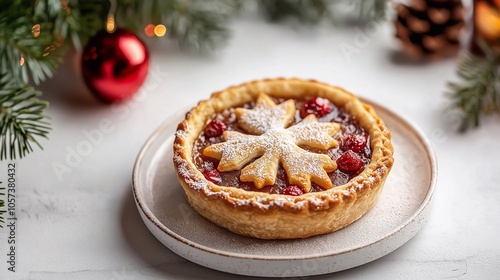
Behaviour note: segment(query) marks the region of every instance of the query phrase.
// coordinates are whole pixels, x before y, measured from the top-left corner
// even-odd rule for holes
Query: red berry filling
[[[220,184],[222,181],[220,174],[216,169],[207,169],[203,171],[203,174],[205,178],[215,184]]]
[[[367,143],[367,139],[365,135],[363,134],[350,134],[343,140],[342,147],[341,145],[342,150],[351,150],[358,153],[363,151]]]
[[[318,122],[338,122],[341,126],[340,135],[336,136],[339,142],[339,146],[328,150],[327,154],[332,158],[337,160],[338,169],[328,174],[334,186],[345,184],[357,174],[362,171],[364,167],[370,160],[372,154],[370,144],[370,138],[365,130],[360,126],[359,122],[345,111],[343,107],[339,107],[327,99],[323,98],[296,99],[296,113],[297,117],[291,125],[298,123],[310,113],[320,117]],[[242,132],[237,120],[234,110],[227,109],[216,115],[207,123],[203,133],[196,141],[193,153],[193,158],[197,167],[203,174],[206,179],[218,185],[239,187],[243,190],[295,196],[304,195],[303,189],[290,183],[284,169],[280,166],[277,173],[275,184],[258,188],[251,182],[242,182],[239,177],[240,172],[220,172],[214,167],[219,164],[219,160],[204,156],[203,151],[207,146],[224,141],[221,136],[225,130]],[[325,191],[322,187],[312,184],[309,192]],[[254,103],[248,103],[242,106],[248,109],[254,108]],[[284,102],[284,99],[275,99],[276,103]],[[323,107],[316,104],[326,105]]]
[[[215,119],[214,118],[205,128],[205,135],[208,137],[214,137],[221,136],[226,129],[227,129],[227,125],[223,122],[219,120]]]
[[[297,196],[302,195],[304,193],[302,189],[299,187],[295,185],[291,185],[289,186],[283,190],[282,194],[286,195]]]
[[[314,114],[317,118],[323,117],[324,116],[330,112],[332,108],[332,106],[331,102],[327,99],[319,97],[315,97],[306,102],[301,109],[300,114],[301,117],[304,118],[308,115],[310,114]]]
[[[362,160],[360,156],[354,152],[350,150],[349,150],[345,152],[337,159],[337,163],[338,167],[341,171],[349,173],[350,172],[355,172],[359,170],[362,166],[363,164]]]

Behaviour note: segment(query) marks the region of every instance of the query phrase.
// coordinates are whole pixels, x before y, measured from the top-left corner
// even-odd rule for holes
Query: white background
[[[167,249],[151,235],[140,219],[131,195],[131,180],[133,164],[142,145],[155,129],[177,111],[195,105],[199,100],[208,98],[211,92],[254,79],[278,77],[310,78],[337,85],[382,104],[419,126],[433,143],[437,154],[439,174],[433,209],[428,222],[416,237],[394,252],[367,265],[334,274],[314,277],[309,279],[498,279],[500,272],[500,209],[499,156],[500,120],[497,116],[485,118],[480,128],[464,134],[456,133],[458,118],[456,114],[444,113],[450,101],[444,94],[447,82],[454,79],[455,59],[424,63],[412,63],[397,54],[398,45],[390,22],[381,23],[374,31],[366,26],[331,26],[327,24],[316,27],[267,23],[250,13],[241,16],[231,24],[232,37],[228,45],[213,56],[205,57],[180,52],[173,41],[148,40],[151,56],[150,76],[136,98],[119,105],[109,106],[98,103],[87,91],[80,77],[77,53],[71,52],[56,76],[40,87],[51,104],[47,112],[51,118],[53,130],[49,140],[42,140],[43,151],[38,150],[25,159],[16,161],[18,178],[17,195],[17,274],[7,272],[5,238],[0,242],[0,279],[241,279],[245,278],[211,270],[188,262]],[[71,160],[70,154],[90,142],[85,134],[99,129],[103,119],[111,125],[79,160]],[[69,166],[70,171],[62,174],[53,170],[58,163]],[[0,179],[6,180],[6,161],[0,164]],[[348,45],[357,52],[348,56],[342,49]],[[7,230],[0,229],[3,239]]]

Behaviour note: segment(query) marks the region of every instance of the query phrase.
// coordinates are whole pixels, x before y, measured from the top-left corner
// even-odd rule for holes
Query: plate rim
[[[386,240],[408,226],[429,207],[435,191],[437,180],[437,161],[435,152],[432,144],[422,131],[419,126],[388,108],[368,98],[363,97],[359,97],[362,102],[374,107],[377,114],[380,109],[411,131],[417,136],[419,142],[426,152],[426,156],[430,167],[430,178],[429,186],[422,201],[417,209],[402,223],[398,227],[394,227],[392,231],[378,239],[359,247],[339,251],[332,253],[314,254],[298,257],[268,257],[264,255],[260,255],[250,256],[243,253],[230,253],[196,243],[174,232],[158,220],[150,208],[147,207],[143,197],[139,197],[139,176],[140,168],[144,162],[144,158],[149,149],[167,127],[173,126],[172,119],[176,119],[190,110],[193,106],[188,106],[179,110],[175,113],[169,116],[147,139],[141,148],[134,164],[132,175],[132,185],[134,200],[138,208],[151,223],[169,237],[179,242],[192,248],[204,251],[205,253],[214,254],[225,257],[247,260],[272,261],[286,261],[305,260],[332,257],[364,249]],[[421,227],[414,234],[400,245],[393,250],[395,250],[403,245],[417,234]],[[174,136],[172,133],[167,139]]]

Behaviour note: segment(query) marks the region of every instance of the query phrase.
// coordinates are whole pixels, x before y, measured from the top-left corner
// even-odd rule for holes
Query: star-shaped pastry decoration
[[[293,121],[295,110],[295,102],[292,100],[288,100],[278,105],[275,104],[273,100],[264,94],[260,94],[253,109],[237,108],[235,109],[235,113],[238,119],[239,126],[249,133],[256,135],[261,135],[270,130],[282,128],[288,125]]]
[[[298,147],[303,146],[324,150],[337,146],[337,142],[332,136],[338,132],[340,128],[339,124],[330,122],[320,123],[314,115],[309,115],[300,122],[288,128],[286,126],[293,122],[295,111],[295,103],[292,99],[277,105],[266,95],[261,93],[256,102],[256,106],[252,109],[237,108],[235,112],[239,126],[250,134],[241,133],[236,131],[225,131],[223,135],[224,141],[204,148],[203,155],[221,160],[217,168],[221,172],[241,169],[240,180],[244,182],[253,182],[257,188],[274,184],[279,164],[283,166],[288,176],[289,184],[295,184],[302,188],[309,193],[312,181],[325,189],[332,188],[332,183],[327,173],[337,170],[337,164],[328,155],[310,152]],[[253,159],[257,159],[249,164]]]

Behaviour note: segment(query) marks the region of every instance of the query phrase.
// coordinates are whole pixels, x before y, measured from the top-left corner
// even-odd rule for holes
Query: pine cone
[[[461,30],[464,25],[464,9],[461,0],[412,0],[411,5],[398,4],[396,7],[397,17],[395,21],[396,33],[396,37],[399,38],[403,45],[404,51],[408,54],[415,57],[441,57],[456,53],[460,46],[459,36]]]

